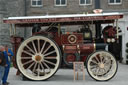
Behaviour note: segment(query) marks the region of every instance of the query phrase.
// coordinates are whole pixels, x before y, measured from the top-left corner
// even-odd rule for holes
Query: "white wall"
[[[126,44],[128,41],[128,29],[127,31],[128,23],[128,13],[125,13],[124,16],[124,18],[120,20],[119,21],[119,26],[122,30],[122,51],[123,63],[127,63],[126,62],[127,59],[126,58]]]

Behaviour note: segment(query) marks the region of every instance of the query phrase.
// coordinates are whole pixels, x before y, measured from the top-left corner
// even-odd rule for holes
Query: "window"
[[[92,4],[92,0],[79,0],[80,5],[91,5]]]
[[[55,5],[58,6],[66,6],[67,4],[67,0],[55,0]]]
[[[121,4],[122,2],[122,0],[109,0],[109,4]]]
[[[35,7],[42,6],[42,0],[31,0],[31,5]]]

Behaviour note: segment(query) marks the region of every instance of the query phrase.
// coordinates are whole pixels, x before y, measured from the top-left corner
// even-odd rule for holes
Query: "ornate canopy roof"
[[[25,25],[36,23],[40,23],[40,24],[48,26],[49,24],[54,23],[59,23],[63,25],[70,24],[68,25],[73,24],[79,23],[78,24],[85,22],[89,22],[88,23],[93,21],[93,22],[97,23],[95,22],[105,23],[112,22],[117,19],[123,18],[123,14],[121,13],[101,13],[99,14],[75,14],[59,15],[54,15],[38,16],[33,16],[17,17],[12,17],[6,18],[2,21],[5,23],[12,24],[23,25],[27,24]]]

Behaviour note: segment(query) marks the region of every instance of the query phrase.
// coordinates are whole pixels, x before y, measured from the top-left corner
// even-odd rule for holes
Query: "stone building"
[[[22,0],[0,0],[0,46],[2,44],[3,45],[7,45],[11,46],[10,41],[10,29],[9,31],[10,26],[6,24],[3,23],[3,18],[9,17],[12,16],[24,16],[25,15],[24,12],[24,8],[25,10],[24,5],[24,1]],[[24,33],[24,29],[22,30],[20,30],[17,34],[21,35],[19,36],[24,36],[23,33]]]
[[[5,40],[4,37],[6,37],[6,39],[9,39],[8,33],[9,35],[9,30],[4,28],[8,27],[6,26],[2,23],[3,16],[4,17],[6,17],[6,13],[7,15],[6,11],[7,13],[5,5],[4,0],[0,0],[0,44],[2,44],[6,41],[7,44],[9,42]]]
[[[88,13],[92,12],[92,10],[96,8],[100,8],[103,9],[104,12],[126,12],[128,11],[127,7],[128,9],[128,0],[26,0],[26,2],[27,8],[26,6],[27,15],[43,15],[50,14],[48,15],[53,14],[76,14],[85,12],[85,13],[89,12]]]

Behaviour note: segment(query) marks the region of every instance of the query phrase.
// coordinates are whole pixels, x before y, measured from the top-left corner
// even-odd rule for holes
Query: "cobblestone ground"
[[[109,81],[103,82],[99,82],[94,80],[90,77],[86,71],[85,72],[85,81],[82,80],[82,74],[79,75],[79,80],[75,81],[73,81],[73,70],[71,69],[59,69],[55,75],[53,77],[46,81],[23,81],[21,76],[17,76],[15,75],[16,73],[16,69],[12,68],[11,69],[9,74],[9,78],[8,80],[10,83],[10,85],[128,85],[128,65],[122,64],[119,63],[118,70],[118,71],[115,77]]]

